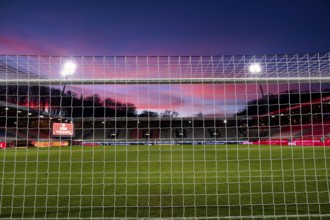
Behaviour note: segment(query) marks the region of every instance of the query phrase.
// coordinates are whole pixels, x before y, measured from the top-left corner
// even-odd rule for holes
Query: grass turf
[[[8,149],[0,151],[0,218],[104,218],[119,217],[146,218],[171,217],[175,218],[186,217],[254,217],[271,216],[313,217],[330,216],[329,176],[330,172],[330,148],[318,147],[291,147],[244,145],[177,145],[169,146],[122,146],[82,147],[78,146],[57,148]]]

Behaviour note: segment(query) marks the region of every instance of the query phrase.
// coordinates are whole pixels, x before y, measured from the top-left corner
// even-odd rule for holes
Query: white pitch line
[[[52,177],[53,178],[34,177],[36,178],[30,177],[22,178],[16,177],[18,178],[8,177],[3,178],[13,180],[13,179],[20,180],[48,180],[69,179],[112,179],[110,180],[119,179],[184,179],[188,178],[201,179],[205,179],[216,178],[221,179],[252,178],[291,178],[289,179],[296,177],[326,177],[329,175],[294,175],[290,176],[274,175],[268,175],[256,176],[258,175],[252,176],[234,176],[230,174],[231,176],[228,177],[224,176],[217,176],[197,177],[192,176],[190,177],[183,177],[185,176],[179,177],[175,177],[171,176],[165,177],[151,177],[153,176],[147,177],[128,177],[130,176],[124,177],[125,176],[119,177],[94,177],[90,176],[86,177],[85,176],[79,177],[65,177],[59,176],[58,178]],[[74,175],[78,175],[80,174],[76,174]],[[0,180],[2,179],[1,177]]]

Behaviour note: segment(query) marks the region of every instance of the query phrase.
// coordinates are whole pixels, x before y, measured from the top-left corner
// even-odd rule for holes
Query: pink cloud
[[[260,89],[258,84],[230,84],[224,85],[202,84],[197,84],[193,85],[107,85],[95,87],[85,87],[80,89],[76,86],[76,92],[89,94],[98,93],[102,97],[110,97],[116,100],[126,103],[133,103],[140,110],[147,109],[160,110],[169,109],[176,110],[182,113],[194,114],[200,111],[208,112],[210,114],[230,110],[232,113],[236,109],[235,105],[244,105],[247,101],[261,97]],[[158,72],[158,66],[147,65],[146,57],[138,57],[139,66],[136,66],[135,59],[136,58],[132,57],[127,60],[120,58],[123,65],[117,66],[111,64],[111,60],[106,61],[110,63],[104,63],[102,59],[97,60],[90,58],[87,63],[82,61],[74,77],[81,78],[90,78],[94,79],[105,78],[123,78],[164,77],[175,74],[176,68],[165,70]],[[6,37],[2,36],[0,39],[0,53],[5,54],[70,54],[69,50],[62,46],[58,46],[49,40],[35,40],[31,38],[13,37]],[[279,86],[275,85],[263,85],[264,94],[276,93],[292,87],[284,85]],[[83,39],[77,39],[75,42],[75,47],[79,48],[79,51],[88,51]],[[125,67],[125,61],[132,64]]]
[[[28,43],[23,40],[16,37],[6,37],[0,36],[0,53],[5,54],[34,54],[45,53],[46,51],[38,45],[35,44],[30,42],[31,43]]]

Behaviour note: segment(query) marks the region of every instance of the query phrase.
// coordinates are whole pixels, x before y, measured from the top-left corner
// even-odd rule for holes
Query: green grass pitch
[[[304,219],[325,219],[330,218],[329,191],[330,181],[330,148],[322,147],[292,147],[244,145],[159,145],[154,146],[119,146],[79,147],[12,149],[0,150],[0,218],[60,218],[64,219],[85,218],[185,218],[230,217],[245,218],[280,217],[276,219],[288,217]]]

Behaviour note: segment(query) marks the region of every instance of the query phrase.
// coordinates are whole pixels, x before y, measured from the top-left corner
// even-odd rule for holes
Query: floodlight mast
[[[73,75],[76,69],[76,65],[75,63],[71,61],[67,61],[64,65],[63,69],[61,73],[64,77],[65,75],[65,79],[68,79],[68,77]],[[62,96],[63,96],[65,91],[66,85],[67,84],[64,84],[62,92]]]
[[[72,61],[67,61],[64,65],[61,73],[64,77],[65,75],[65,79],[68,79],[68,77],[73,75],[76,69],[76,64]],[[62,90],[60,104],[61,108],[60,115],[61,115],[65,116],[65,112],[61,110],[63,110],[63,99],[65,91],[66,85],[66,83],[63,84],[63,88]]]
[[[252,63],[249,67],[249,72],[257,76],[258,75],[262,72],[262,69],[260,64],[258,63]],[[262,95],[263,104],[265,105],[266,103],[266,101],[262,85],[263,84],[259,83],[260,90]],[[267,111],[267,107],[265,106],[266,113],[265,111],[266,114]]]

